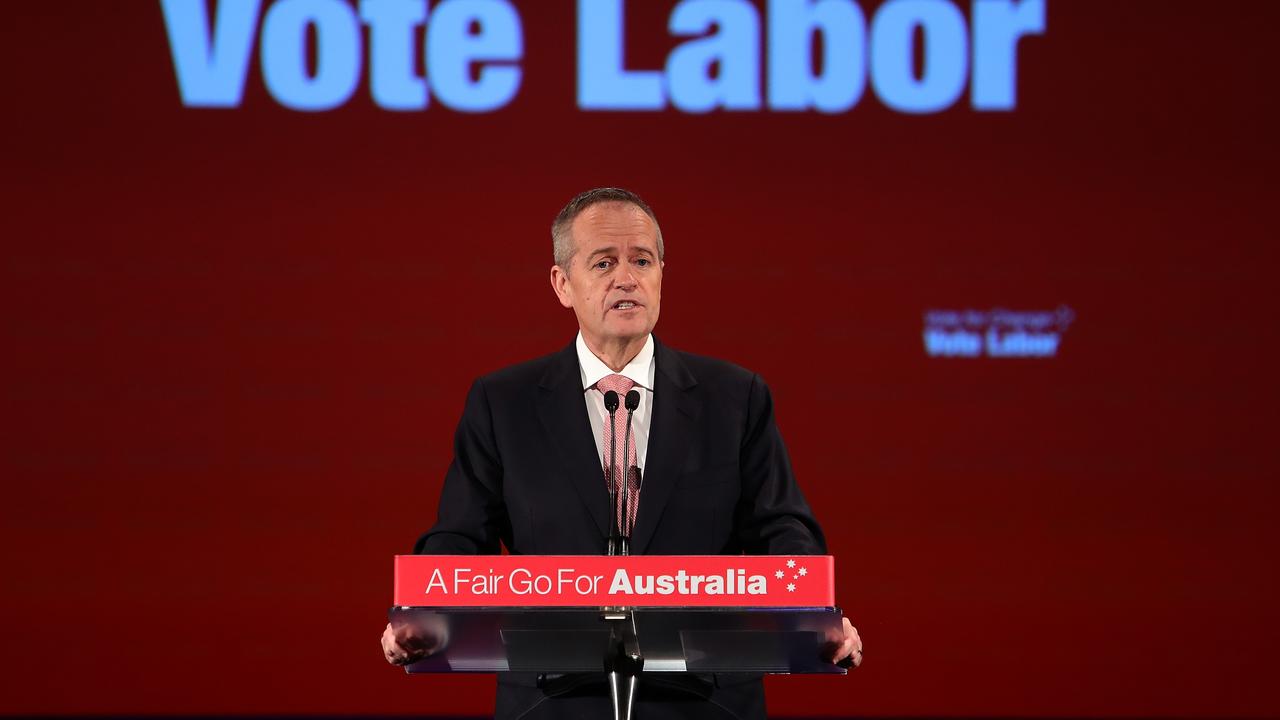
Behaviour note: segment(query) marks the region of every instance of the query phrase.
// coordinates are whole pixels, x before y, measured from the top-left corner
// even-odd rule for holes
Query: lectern
[[[409,673],[484,672],[522,671],[554,676],[575,673],[606,673],[617,720],[629,720],[636,688],[647,674],[729,672],[844,674],[847,669],[824,661],[825,653],[843,638],[842,613],[834,604],[834,564],[832,556],[396,556],[392,626],[409,625],[435,645],[435,652],[406,668]]]

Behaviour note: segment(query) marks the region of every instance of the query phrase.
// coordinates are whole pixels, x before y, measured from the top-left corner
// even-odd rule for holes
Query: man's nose
[[[633,289],[638,283],[632,269],[629,264],[623,263],[617,266],[618,268],[615,273],[614,280],[615,286],[621,289]]]

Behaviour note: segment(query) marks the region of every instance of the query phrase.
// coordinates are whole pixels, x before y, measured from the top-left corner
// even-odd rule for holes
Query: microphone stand
[[[614,720],[631,720],[636,692],[644,661],[639,649],[634,613],[628,607],[605,607],[601,618],[610,624],[609,650],[604,659],[604,666],[612,700]],[[609,555],[629,556],[629,543],[633,528],[629,511],[630,507],[631,464],[629,460],[632,419],[640,399],[640,393],[632,389],[626,394],[625,405],[627,413],[622,459],[624,467],[623,485],[620,497],[616,489],[616,462],[611,458],[612,475],[610,485],[611,502],[613,517],[611,524],[615,538],[610,538]],[[613,420],[618,402],[617,393],[613,393],[612,406],[606,405],[610,412],[610,439],[611,447],[615,438]]]
[[[621,542],[621,536],[618,517],[618,499],[616,490],[617,470],[615,439],[615,417],[619,404],[619,395],[614,391],[610,390],[604,394],[605,407],[609,414],[609,464],[607,470],[609,503],[611,512],[609,536],[607,542],[607,555],[612,556],[626,553],[619,553]]]
[[[630,490],[633,470],[629,458],[629,447],[632,425],[633,413],[639,407],[640,395],[638,391],[632,390],[627,393],[625,400],[625,407],[627,414],[627,420],[624,435],[623,462],[624,466],[622,497],[622,522],[623,526],[621,536],[622,544],[621,555],[629,555],[629,543],[632,535],[634,518],[630,515]]]

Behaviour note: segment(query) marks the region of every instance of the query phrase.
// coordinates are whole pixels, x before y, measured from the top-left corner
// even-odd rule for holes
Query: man
[[[623,467],[639,467],[643,482],[628,488],[634,515],[632,554],[826,554],[824,537],[793,477],[784,445],[774,423],[770,393],[758,376],[734,365],[669,349],[651,335],[660,311],[665,245],[654,213],[637,195],[618,188],[601,188],[576,196],[559,214],[552,229],[555,262],[549,279],[561,304],[574,311],[581,329],[575,342],[558,353],[481,377],[471,389],[455,439],[455,458],[447,474],[435,526],[420,539],[414,552],[425,554],[497,554],[504,544],[512,554],[603,554],[611,523],[607,469],[616,457]],[[687,678],[685,683],[647,675],[636,702],[637,717],[764,717],[763,686],[758,675]],[[549,686],[545,678],[499,674],[498,718],[603,716],[610,706],[602,676]],[[622,395],[638,390],[629,452],[621,458],[619,436],[609,430],[604,395],[609,388]],[[386,660],[404,665],[425,656],[433,642],[387,626],[382,641]],[[856,631],[846,618],[844,640],[832,649],[831,659],[860,664],[863,647]]]

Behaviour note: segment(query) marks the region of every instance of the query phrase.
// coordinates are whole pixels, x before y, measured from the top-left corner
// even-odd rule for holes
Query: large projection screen
[[[1199,718],[1280,716],[1276,504],[1277,182],[1276,4],[1083,0],[556,0],[171,0],[6,4],[0,28],[4,91],[4,393],[0,714],[482,715],[492,710],[492,677],[407,677],[381,660],[377,647],[391,593],[391,560],[431,524],[467,388],[476,376],[566,347],[577,326],[549,288],[552,217],[579,190],[613,184],[639,192],[658,213],[667,247],[661,341],[748,367],[768,381],[795,471],[837,557],[837,598],[866,641],[866,664],[848,677],[769,678],[769,710],[778,716]]]

